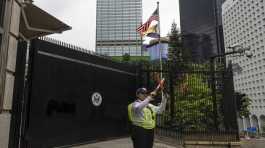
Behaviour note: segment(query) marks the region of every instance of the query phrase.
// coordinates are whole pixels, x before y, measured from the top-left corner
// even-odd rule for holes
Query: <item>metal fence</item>
[[[223,61],[225,60],[216,59],[218,60],[201,64],[195,63],[173,62],[163,62],[163,69],[161,70],[160,64],[155,62],[150,64],[146,63],[141,65],[140,76],[139,81],[141,86],[146,86],[150,91],[154,88],[161,73],[166,80],[165,92],[170,96],[165,113],[157,116],[157,124],[156,133],[157,135],[173,139],[177,142],[190,141],[238,141],[238,130],[236,118],[236,109],[234,97],[233,79],[232,74],[231,66],[226,67],[225,64],[215,61]],[[158,97],[154,104],[160,102]]]

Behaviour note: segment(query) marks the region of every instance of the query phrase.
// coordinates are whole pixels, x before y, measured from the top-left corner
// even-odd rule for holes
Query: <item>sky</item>
[[[68,25],[72,27],[72,30],[63,32],[65,33],[52,35],[50,37],[84,48],[90,50],[95,51],[96,24],[96,0],[34,0],[34,3],[42,9],[46,11],[62,21]],[[179,19],[179,7],[178,0],[143,0],[143,22],[145,22],[155,9],[157,5],[157,1],[160,1],[160,15],[161,23],[160,21],[161,29],[161,33],[164,37],[170,30],[172,22],[174,21],[179,25],[180,24]]]

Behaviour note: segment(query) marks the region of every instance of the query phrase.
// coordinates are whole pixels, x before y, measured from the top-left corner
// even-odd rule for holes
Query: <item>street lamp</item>
[[[213,104],[213,109],[215,116],[214,120],[215,128],[218,129],[218,125],[217,114],[218,114],[217,109],[217,105],[216,90],[216,86],[215,69],[214,62],[215,58],[222,57],[224,57],[228,55],[240,54],[236,56],[240,56],[244,55],[249,58],[251,58],[253,55],[251,51],[250,52],[250,47],[243,47],[243,46],[239,44],[235,44],[235,45],[227,47],[228,49],[232,49],[232,51],[226,52],[224,54],[216,55],[210,57],[210,66],[212,81],[212,86]],[[230,63],[231,65],[231,62]]]
[[[251,53],[251,48],[249,47],[243,47],[243,46],[239,44],[234,44],[236,45],[233,45],[226,48],[231,49],[233,50],[222,55],[224,56],[234,54],[239,54],[237,53],[241,54],[238,56],[242,56],[243,53],[246,57],[251,58],[253,55],[252,51]]]

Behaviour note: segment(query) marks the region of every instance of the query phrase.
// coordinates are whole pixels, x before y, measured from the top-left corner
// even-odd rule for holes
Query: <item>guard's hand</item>
[[[157,94],[157,92],[155,91],[153,91],[150,93],[151,97],[155,97]]]

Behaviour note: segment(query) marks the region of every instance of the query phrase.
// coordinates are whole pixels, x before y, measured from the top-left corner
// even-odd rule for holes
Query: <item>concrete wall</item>
[[[265,39],[264,28],[265,22],[263,19],[265,16],[264,11],[265,1],[258,0],[254,1],[246,0],[226,0],[222,7],[223,27],[224,30],[225,44],[226,47],[234,45],[239,44],[244,47],[250,47],[251,52],[253,53],[253,57],[247,59],[243,56],[239,57],[227,57],[227,61],[232,60],[233,64],[238,64],[242,69],[242,71],[234,74],[234,80],[235,90],[238,92],[245,93],[252,101],[249,107],[251,115],[245,118],[247,122],[244,122],[244,131],[247,127],[254,126],[261,131],[261,127],[265,125],[260,124],[260,117],[265,115],[265,76],[264,72],[265,70],[264,63],[263,59],[265,58],[265,44],[264,37]],[[228,51],[231,49],[225,49]]]
[[[16,58],[17,50],[17,46],[19,35],[19,29],[21,10],[21,4],[22,0],[8,0],[5,2],[7,2],[5,11],[4,26],[5,33],[4,33],[2,41],[3,41],[1,48],[0,56],[1,60],[0,67],[0,98],[2,101],[2,105],[0,108],[2,108],[2,112],[0,114],[0,147],[3,148],[7,148],[8,146],[9,136],[9,132],[11,115],[10,113],[12,109],[13,90],[14,86],[15,74]]]
[[[1,130],[0,135],[0,148],[7,148],[8,146],[8,138],[9,134],[10,122],[10,117],[11,115],[7,113],[4,113],[0,114],[0,132]]]

